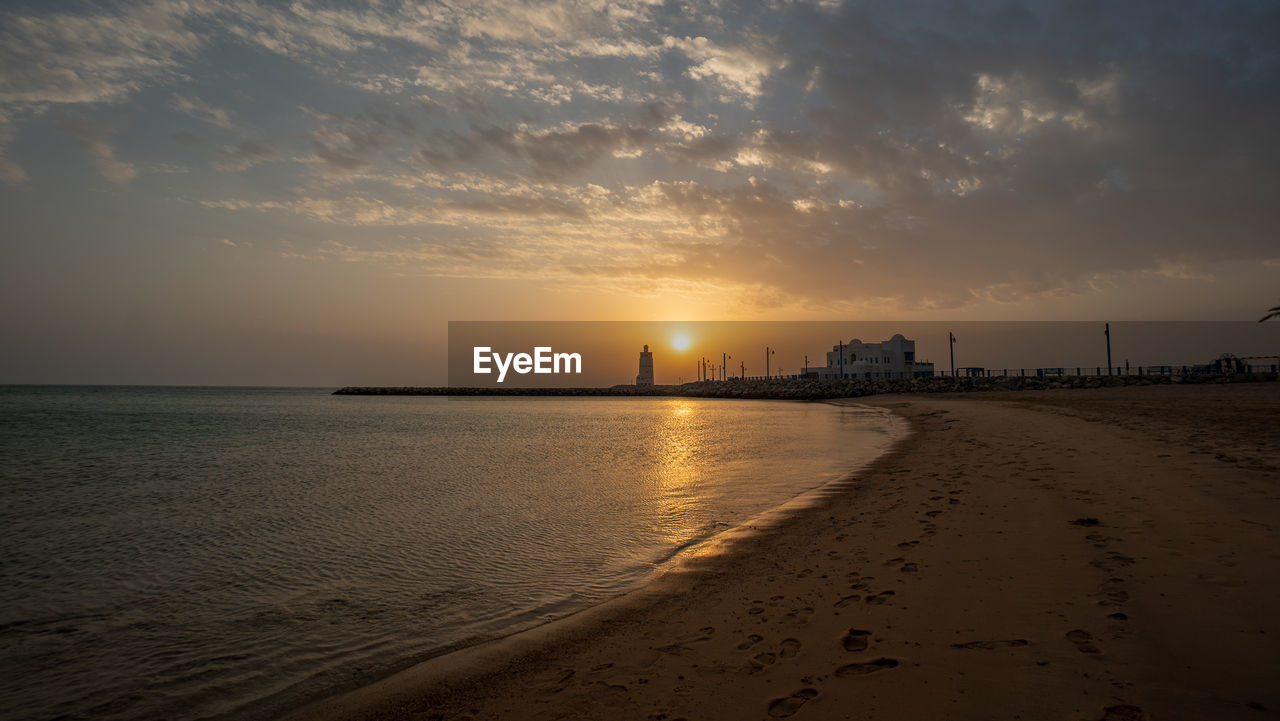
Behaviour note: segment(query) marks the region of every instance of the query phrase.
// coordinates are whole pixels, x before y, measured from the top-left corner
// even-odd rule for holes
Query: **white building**
[[[889,340],[877,343],[865,343],[856,338],[844,344],[835,345],[826,355],[826,367],[809,367],[809,376],[823,379],[850,378],[908,378],[934,375],[934,365],[930,362],[920,362],[916,360],[915,341],[906,339],[902,334],[895,334]]]
[[[654,386],[654,380],[653,363],[652,354],[645,344],[639,358],[639,373],[636,378],[636,386]]]

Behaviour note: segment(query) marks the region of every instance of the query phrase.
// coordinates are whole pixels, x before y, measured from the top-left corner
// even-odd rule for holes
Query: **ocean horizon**
[[[326,389],[165,386],[0,386],[0,495],[6,539],[0,574],[3,719],[270,719],[334,692],[366,683],[447,649],[516,632],[635,589],[693,548],[859,468],[880,455],[904,432],[904,423],[883,410],[810,403],[669,398],[517,398],[341,397]]]

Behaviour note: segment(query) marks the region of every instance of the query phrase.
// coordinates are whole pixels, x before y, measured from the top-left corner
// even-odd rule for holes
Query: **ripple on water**
[[[0,719],[30,718],[29,708],[43,709],[46,717],[125,719],[268,718],[330,689],[381,675],[451,644],[517,629],[618,594],[684,550],[872,459],[895,439],[896,421],[879,411],[814,404],[673,399],[472,399],[335,397],[306,390],[44,388],[0,391],[0,520],[8,530],[0,576],[0,659],[23,674],[0,674]]]

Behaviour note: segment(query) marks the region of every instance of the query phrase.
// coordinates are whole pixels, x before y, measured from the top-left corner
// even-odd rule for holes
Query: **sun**
[[[691,341],[688,335],[684,333],[678,333],[671,338],[671,345],[678,351],[682,352],[688,349],[691,345]]]

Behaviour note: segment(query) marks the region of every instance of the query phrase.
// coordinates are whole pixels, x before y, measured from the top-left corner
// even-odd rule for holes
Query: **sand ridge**
[[[1280,586],[1280,477],[1275,420],[1280,419],[1280,383],[1196,388],[1160,387],[951,397],[887,396],[855,401],[893,409],[911,422],[915,433],[826,501],[682,573],[672,574],[630,596],[515,637],[440,657],[383,682],[303,710],[297,718],[476,719],[941,719],[1019,719],[1267,718],[1280,714],[1280,617],[1272,611]],[[1236,434],[1224,420],[1253,425]],[[1212,451],[1242,437],[1229,454]]]

